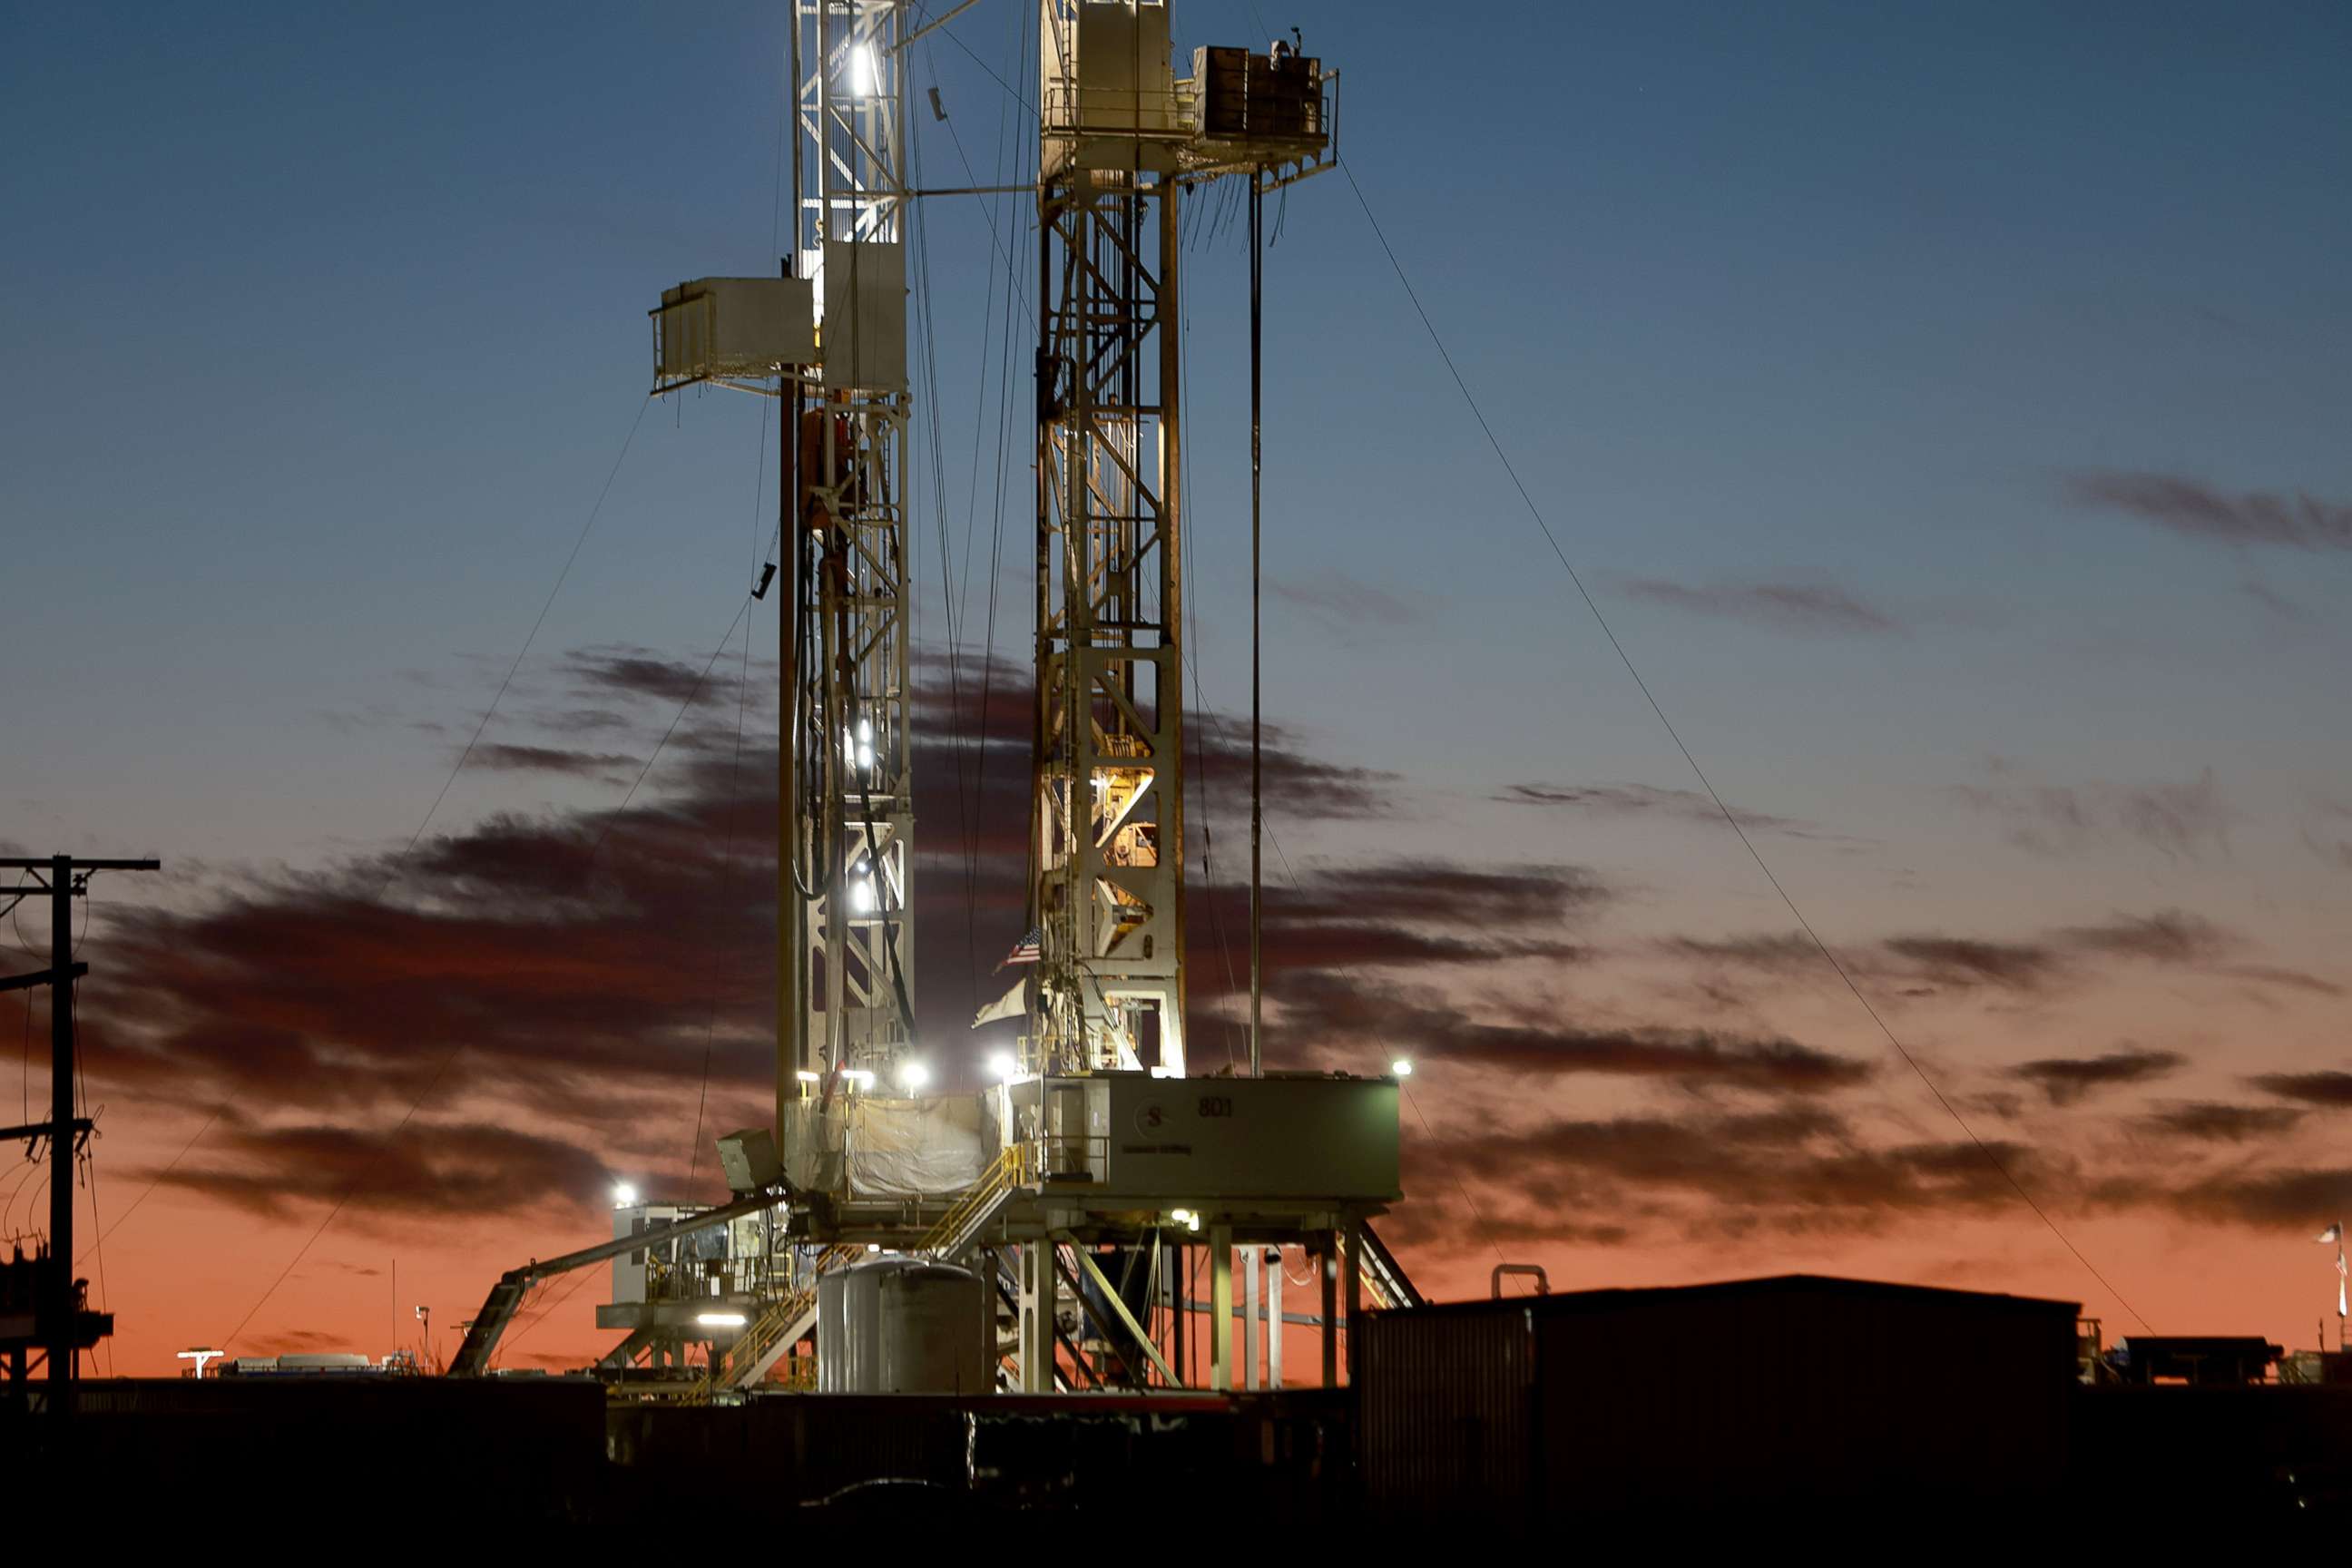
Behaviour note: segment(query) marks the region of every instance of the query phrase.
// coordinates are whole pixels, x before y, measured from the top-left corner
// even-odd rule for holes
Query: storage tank
[[[876,1258],[819,1278],[817,1298],[818,1387],[826,1393],[984,1393],[993,1388],[984,1283],[977,1274],[959,1267],[911,1257]]]

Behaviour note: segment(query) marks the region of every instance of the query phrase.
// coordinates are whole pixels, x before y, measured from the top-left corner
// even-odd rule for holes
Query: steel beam
[[[1231,1392],[1234,1387],[1234,1344],[1233,1245],[1231,1226],[1221,1224],[1209,1226],[1212,1314],[1211,1325],[1211,1390],[1221,1393]]]
[[[1115,1286],[1108,1280],[1086,1247],[1072,1242],[1072,1250],[1082,1267],[1108,1300],[1116,1316],[1132,1335],[1171,1387],[1182,1387],[1181,1381],[1161,1354],[1150,1335],[1135,1319]]]

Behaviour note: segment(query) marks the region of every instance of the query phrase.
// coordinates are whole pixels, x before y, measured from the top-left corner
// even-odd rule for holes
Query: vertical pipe
[[[1054,1256],[1055,1240],[1049,1236],[1021,1244],[1019,1348],[1022,1390],[1027,1393],[1055,1393],[1056,1272]]]
[[[1278,1392],[1285,1386],[1284,1354],[1285,1326],[1283,1292],[1286,1280],[1284,1253],[1278,1243],[1268,1256],[1269,1269],[1266,1279],[1267,1371],[1265,1384],[1269,1389]]]
[[[786,1107],[797,1094],[796,1073],[809,1066],[806,1057],[806,907],[799,890],[796,868],[801,841],[798,765],[799,613],[804,591],[802,541],[797,517],[800,479],[798,452],[803,395],[798,379],[785,373],[779,379],[779,438],[778,547],[788,563],[772,590],[775,593],[779,649],[777,927],[777,966],[775,996],[777,1128],[776,1149],[784,1152]],[[798,247],[800,130],[794,125],[793,253],[779,260],[784,277],[795,273]],[[795,14],[793,38],[794,117],[797,121],[799,23]]]
[[[1255,1392],[1261,1387],[1261,1350],[1265,1330],[1262,1315],[1264,1294],[1263,1246],[1252,1244],[1244,1248],[1244,1380],[1247,1388]]]
[[[1262,191],[1257,175],[1253,170],[1248,202],[1250,318],[1251,489],[1251,785],[1249,942],[1250,986],[1249,1067],[1251,1077],[1262,1077],[1262,879],[1261,540],[1261,509]]]
[[[1056,1007],[1067,926],[1057,918],[1047,930],[1049,911],[1046,881],[1056,867],[1056,846],[1050,837],[1054,815],[1045,792],[1055,748],[1053,693],[1049,690],[1054,632],[1051,613],[1053,538],[1055,499],[1055,440],[1053,262],[1056,213],[1044,171],[1041,144],[1038,207],[1037,336],[1033,372],[1036,418],[1034,657],[1037,689],[1033,721],[1030,820],[1028,838],[1029,915],[1032,927],[1039,931],[1040,954],[1024,1021],[1029,1041],[1022,1066],[1044,1073],[1055,1068],[1055,1027],[1049,1009]],[[1049,974],[1058,982],[1050,991],[1045,983]]]
[[[1357,1381],[1359,1338],[1357,1331],[1362,1316],[1362,1270],[1360,1266],[1362,1241],[1361,1220],[1351,1217],[1346,1231],[1344,1266],[1346,1272],[1346,1289],[1347,1381],[1352,1387]]]
[[[1233,1321],[1234,1313],[1232,1232],[1229,1225],[1219,1224],[1209,1226],[1211,1279],[1211,1390],[1227,1394],[1234,1388]]]
[[[1320,1367],[1320,1385],[1329,1389],[1338,1385],[1338,1339],[1339,1330],[1337,1277],[1339,1264],[1335,1232],[1327,1231],[1320,1236],[1318,1247],[1319,1306],[1322,1321]]]
[[[1182,582],[1184,495],[1182,486],[1182,319],[1181,295],[1181,185],[1172,178],[1159,184],[1160,277],[1159,292],[1161,458],[1160,564],[1162,642],[1168,651],[1158,680],[1174,689],[1157,693],[1155,719],[1162,717],[1169,748],[1181,772],[1184,750],[1184,613]],[[1174,978],[1166,1016],[1160,1023],[1160,1065],[1180,1077],[1189,1071],[1189,1044],[1184,1031],[1187,914],[1184,791],[1181,786],[1164,792],[1159,806],[1163,826],[1159,851],[1163,865],[1172,858],[1174,910],[1170,938],[1175,944]]]
[[[1189,1302],[1191,1274],[1187,1247],[1179,1242],[1171,1247],[1171,1265],[1168,1284],[1172,1308],[1171,1317],[1173,1329],[1172,1364],[1180,1386],[1190,1387],[1188,1347],[1190,1343],[1192,1314]]]

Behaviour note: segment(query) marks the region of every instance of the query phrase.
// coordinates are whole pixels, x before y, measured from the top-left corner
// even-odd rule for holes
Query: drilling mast
[[[906,362],[904,74],[898,48],[902,18],[898,0],[794,0],[793,241],[796,274],[812,282],[824,355],[818,374],[789,378],[787,468],[797,476],[782,522],[792,584],[780,607],[783,672],[782,827],[790,853],[780,858],[779,1107],[798,1097],[801,1075],[814,1075],[830,1100],[845,1073],[886,1073],[911,1039],[914,982],[908,884],[912,814],[906,447],[910,412]]]
[[[1255,196],[1331,166],[1320,64],[1277,42],[1265,56],[1234,47],[1197,49],[1189,78],[1175,76],[1165,0],[1041,0],[1036,644],[1031,858],[1033,919],[1041,939],[1023,1066],[1045,1073],[1146,1068],[1185,1075],[1181,202],[1186,191],[1228,175],[1250,180]]]
[[[1156,1067],[1180,1076],[1184,1069],[1181,357],[1178,335],[1180,152],[1188,136],[1175,98],[1166,5],[1042,0],[1041,21],[1036,628],[1032,842],[1033,910],[1041,946],[1026,1065],[1046,1072]]]
[[[1234,1258],[1244,1258],[1243,1318],[1280,1322],[1280,1267],[1266,1279],[1267,1248],[1296,1244],[1319,1260],[1323,1384],[1339,1382],[1339,1322],[1355,1321],[1367,1280],[1389,1302],[1414,1299],[1368,1226],[1400,1193],[1395,1079],[1300,1073],[1186,1088],[1185,1076],[1181,206],[1191,188],[1237,176],[1259,197],[1334,166],[1335,79],[1292,47],[1200,48],[1177,78],[1165,0],[1039,0],[1036,676],[1029,868],[1038,958],[1026,989],[1022,1057],[982,1089],[927,1093],[911,1050],[909,641],[906,222],[909,210],[904,47],[919,37],[896,0],[793,0],[793,247],[780,279],[707,279],[666,291],[656,315],[656,393],[709,381],[777,397],[782,409],[779,616],[782,663],[777,1123],[719,1140],[733,1203],[707,1210],[621,1199],[613,1240],[510,1273],[495,1289],[461,1359],[479,1372],[530,1281],[556,1269],[625,1257],[598,1324],[630,1331],[605,1365],[692,1398],[736,1394],[759,1383],[816,1328],[818,1279],[887,1248],[965,1279],[985,1325],[969,1376],[992,1385],[1012,1328],[1012,1387],[1260,1385],[1257,1328],[1234,1355]],[[1207,1365],[1188,1366],[1192,1249],[1208,1269]],[[1263,1375],[1283,1384],[1278,1332]],[[688,1373],[693,1345],[710,1346],[699,1380]]]

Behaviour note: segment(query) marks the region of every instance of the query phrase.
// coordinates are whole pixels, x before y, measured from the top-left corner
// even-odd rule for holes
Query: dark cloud
[[[1309,868],[1295,887],[1286,884],[1268,897],[1269,909],[1279,906],[1281,918],[1304,924],[1318,922],[1426,924],[1460,931],[1511,931],[1531,924],[1559,922],[1594,910],[1610,896],[1606,885],[1591,873],[1580,868],[1539,865],[1482,867],[1423,859]]]
[[[2067,476],[2063,492],[2077,504],[2118,512],[2183,535],[2238,545],[2300,548],[2306,551],[2352,549],[2352,507],[2297,491],[2291,495],[2261,491],[2229,493],[2200,480],[2176,475],[2097,470]]]
[[[1993,1160],[2038,1186],[2063,1185],[2069,1172],[2020,1144],[1921,1142],[1875,1149],[1865,1146],[1841,1118],[1815,1105],[1759,1111],[1552,1120],[1502,1133],[1457,1132],[1444,1144],[1444,1162],[1453,1175],[1489,1195],[1475,1211],[1428,1182],[1410,1210],[1382,1221],[1383,1235],[1403,1245],[1467,1251],[1496,1240],[1612,1245],[1646,1234],[1715,1240],[1762,1232],[1780,1235],[1869,1234],[1924,1213],[1983,1214],[2016,1204],[2014,1189]],[[1590,1234],[1597,1223],[1611,1226],[1605,1238]]]
[[[516,1106],[604,1150],[646,1135],[650,1106],[676,1105],[675,1152],[631,1155],[639,1178],[688,1165],[695,1107],[707,1073],[706,1146],[721,1107],[761,1104],[772,1081],[776,761],[769,693],[704,689],[628,805],[506,813],[312,872],[234,878],[201,906],[118,910],[110,936],[121,972],[141,976],[87,1014],[93,1074],[112,1093],[232,1106],[239,1141],[172,1179],[257,1212],[331,1193],[376,1157],[410,1163],[351,1187],[355,1210],[459,1213],[467,1184],[513,1182],[514,1201],[595,1187],[594,1164],[569,1144],[486,1145],[499,1170],[470,1172],[429,1124]],[[917,1027],[947,1066],[982,1047],[966,1027],[993,964],[1020,932],[1025,899],[1030,686],[1022,671],[972,664],[952,683],[936,665],[919,667],[917,926],[925,960]],[[1478,963],[1513,955],[1572,963],[1582,952],[1567,924],[1604,895],[1582,872],[1538,866],[1492,869],[1400,862],[1352,868],[1304,868],[1300,886],[1269,889],[1268,973]],[[585,650],[564,659],[578,712],[610,715],[615,693],[645,706],[633,726],[649,750],[700,670],[641,650]],[[1267,774],[1285,822],[1384,811],[1388,775],[1324,762],[1276,731]],[[583,752],[522,733],[488,753],[491,765],[601,766],[634,779],[643,756]],[[1194,777],[1225,816],[1247,754],[1197,721]],[[1210,945],[1217,902],[1194,877],[1195,993],[1215,1003],[1223,969]],[[366,1142],[414,1102],[418,1122],[381,1151]],[[733,708],[740,696],[748,714],[740,756]],[[289,1122],[320,1148],[293,1148]]]
[[[2312,802],[2319,826],[2305,827],[2302,834],[2303,844],[2322,862],[2336,869],[2352,871],[2352,842],[2335,836],[2346,830],[2342,825],[2352,821],[2352,806],[2333,798],[2322,796]]]
[[[1268,1058],[1285,1065],[1307,1065],[1319,1058],[1360,1067],[1367,1044],[1392,1038],[1396,1016],[1345,1038],[1319,1023],[1333,993],[1361,992],[1399,971],[1458,973],[1512,962],[1556,966],[1581,963],[1590,955],[1578,929],[1612,896],[1591,873],[1570,867],[1478,868],[1427,861],[1402,860],[1348,866],[1308,866],[1295,883],[1286,877],[1266,887],[1263,956],[1270,1013]],[[1205,1062],[1215,1047],[1240,1053],[1248,975],[1246,890],[1227,880],[1213,889],[1197,882],[1190,900],[1190,994],[1196,1060]]]
[[[1817,1096],[1851,1087],[1872,1076],[1873,1065],[1780,1037],[1692,1029],[1595,1026],[1533,1013],[1471,1016],[1472,1011],[1424,989],[1381,983],[1361,976],[1325,973],[1302,977],[1282,988],[1280,1023],[1286,1041],[1359,1050],[1366,1040],[1381,1041],[1414,1058],[1543,1078],[1586,1074],[1648,1079],[1684,1088],[1733,1088]]]
[[[1541,782],[1507,784],[1494,798],[1507,804],[1577,810],[1596,815],[1646,816],[1712,826],[1723,823],[1724,813],[1710,797],[1700,792],[1634,783],[1581,784]],[[1790,837],[1858,845],[1868,841],[1826,831],[1816,825],[1793,818],[1734,807],[1732,813],[1743,828],[1774,832]]]
[[[577,1208],[594,1205],[610,1186],[610,1174],[597,1156],[570,1142],[488,1122],[413,1123],[402,1130],[375,1131],[326,1124],[266,1126],[237,1119],[215,1134],[207,1145],[205,1162],[138,1174],[159,1184],[197,1193],[266,1217],[281,1217],[303,1202],[329,1202],[349,1190],[354,1207],[388,1215],[434,1218],[458,1218],[556,1205]]]
[[[1265,584],[1283,604],[1344,641],[1357,641],[1391,633],[1421,618],[1418,606],[1391,593],[1339,573],[1328,571],[1308,581],[1267,577]]]
[[[639,647],[578,649],[568,655],[562,670],[578,691],[655,700],[671,705],[684,704],[690,696],[733,699],[737,678],[720,661],[705,675],[705,665],[673,659]]]
[[[635,771],[644,759],[624,753],[586,752],[541,745],[493,742],[479,742],[474,748],[467,765],[490,771],[553,773],[591,777],[609,776],[622,770]]]
[[[2211,1102],[2190,1102],[2168,1107],[2141,1118],[2139,1124],[2148,1131],[2198,1141],[2237,1144],[2273,1137],[2292,1130],[2303,1119],[2304,1112],[2291,1108],[2247,1106]]]
[[[1821,584],[1757,583],[1696,585],[1658,579],[1632,579],[1624,586],[1634,596],[1689,612],[1738,620],[1784,631],[1854,635],[1899,635],[1904,629],[1894,617],[1843,588]]]
[[[2295,991],[2316,996],[2337,997],[2346,994],[2346,988],[2339,984],[2303,972],[2273,965],[2249,964],[2217,965],[2211,972],[2218,975],[2240,980],[2257,986]]]
[[[1281,725],[1265,725],[1261,732],[1260,761],[1266,813],[1292,822],[1372,818],[1390,815],[1399,779],[1393,773],[1328,762],[1306,752],[1296,731]],[[1245,820],[1252,762],[1247,722],[1210,712],[1191,717],[1190,797],[1223,817]]]
[[[927,737],[938,760],[937,769],[916,771],[931,794],[955,790],[959,812],[975,789],[987,792],[981,811],[1012,855],[1024,854],[1035,688],[1031,671],[1006,659],[967,657],[952,676],[940,660],[918,669],[914,718],[919,746]],[[1304,737],[1291,726],[1268,721],[1261,726],[1259,758],[1267,815],[1286,823],[1367,819],[1391,814],[1400,780],[1393,773],[1338,763],[1311,753]],[[1252,759],[1247,717],[1193,708],[1185,714],[1187,806],[1192,815],[1213,814],[1216,826],[1245,822]]]
[[[1643,1240],[1736,1244],[1745,1238],[1874,1234],[1936,1216],[1976,1217],[2023,1212],[2012,1177],[2042,1204],[2070,1209],[2130,1210],[2271,1230],[2316,1229],[2336,1215],[2352,1172],[2260,1162],[2258,1144],[2294,1127],[2297,1110],[2196,1102],[2162,1107],[2134,1124],[2159,1141],[2152,1160],[2086,1172],[2070,1155],[2011,1140],[1910,1141],[1876,1148],[1842,1116],[1815,1101],[1747,1112],[1696,1109],[1670,1117],[1557,1118],[1503,1131],[1456,1125],[1435,1140],[1407,1126],[1406,1160],[1414,1202],[1381,1222],[1384,1238],[1422,1251],[1463,1253],[1507,1243],[1609,1246]],[[2209,1163],[2201,1152],[2217,1146],[2224,1163]]]
[[[1722,939],[1671,938],[1660,942],[1661,949],[1679,957],[1783,973],[1825,966],[1816,942],[1801,931]]]
[[[2000,941],[1932,933],[1903,934],[1840,950],[1839,962],[1856,978],[1912,996],[1983,989],[2032,993],[2088,982],[2103,964],[2144,963],[2263,987],[2321,995],[2340,995],[2345,988],[2323,977],[2241,959],[2251,944],[2242,936],[2200,916],[2174,909],[2142,915],[2120,912],[2105,921],[2053,929],[2022,940]],[[1801,931],[1717,939],[1682,937],[1664,940],[1657,949],[1673,957],[1712,968],[1736,968],[1788,979],[1827,970],[1816,946]]]
[[[2250,1086],[2267,1093],[2315,1106],[2332,1108],[2352,1106],[2352,1074],[2333,1069],[2295,1073],[2275,1073],[2252,1076],[2245,1080]]]
[[[2194,780],[2128,785],[2102,783],[2081,786],[1954,786],[1949,793],[1965,805],[2006,822],[2011,842],[2040,854],[2071,853],[2093,843],[2119,837],[2141,842],[2175,859],[2196,858],[2204,851],[2226,851],[2228,829],[2234,818],[2222,799],[2214,773],[2210,767]]]
[[[2232,1171],[2200,1179],[2166,1194],[2165,1205],[2192,1217],[2238,1224],[2263,1229],[2315,1231],[2340,1215],[2347,1192],[2352,1192],[2352,1169],[2286,1168],[2248,1172]]]
[[[2053,1104],[2069,1105],[2097,1090],[2148,1081],[2170,1075],[2187,1064],[2187,1058],[2174,1052],[2128,1047],[2096,1058],[2047,1058],[2026,1062],[2010,1069],[2009,1076],[2037,1086]]]
[[[1906,936],[1889,939],[1882,944],[1886,952],[1908,963],[1926,984],[1958,989],[1985,985],[2014,990],[2034,990],[2050,981],[2057,972],[2058,960],[2046,947],[2032,942],[2006,942],[1937,936]]]
[[[2243,945],[2241,939],[2207,920],[2180,910],[2166,910],[2145,916],[2117,915],[2105,922],[2061,929],[2053,939],[2078,952],[2138,959],[2165,963],[2200,964],[2211,963]]]
[[[2308,625],[2313,618],[2305,608],[2294,601],[2257,581],[2249,579],[2241,584],[2242,590],[2268,614],[2279,620],[2296,625]]]

